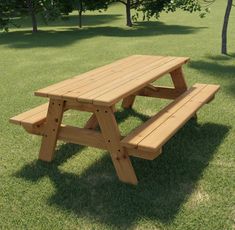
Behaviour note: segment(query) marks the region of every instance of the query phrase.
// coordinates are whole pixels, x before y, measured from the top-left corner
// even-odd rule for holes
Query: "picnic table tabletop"
[[[75,101],[89,103],[99,105],[109,106],[114,104],[121,99],[144,87],[144,86],[148,84],[174,69],[181,66],[190,59],[186,57],[158,56],[142,55],[135,55],[128,57],[90,71],[80,75],[36,91],[34,95],[58,99],[63,99],[67,101]]]

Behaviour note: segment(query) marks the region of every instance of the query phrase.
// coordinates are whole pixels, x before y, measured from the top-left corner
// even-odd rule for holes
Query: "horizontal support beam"
[[[174,99],[180,96],[184,91],[180,90],[170,87],[156,87],[152,85],[149,85],[147,86],[141,90],[135,93],[137,94],[134,95],[143,96],[152,97],[168,99]]]
[[[71,143],[77,144],[94,147],[97,148],[107,150],[107,148],[103,137],[101,133],[96,131],[92,130],[65,125],[62,124],[58,135],[58,140],[60,140]],[[148,160],[153,160],[161,154],[162,150],[162,149],[153,152],[145,151],[141,151],[137,149],[131,148],[125,148],[128,154],[128,155]],[[32,134],[39,135],[43,136],[44,128],[44,124],[42,125],[33,127],[31,126],[24,126],[25,130],[30,133]]]
[[[95,108],[93,104],[90,104],[78,102],[71,102],[66,101],[65,104],[65,110],[69,110],[70,109],[83,111],[90,112],[94,112],[95,110]]]
[[[60,140],[71,143],[83,145],[107,150],[106,145],[104,139],[101,133],[96,131],[82,128],[79,128],[71,126],[65,125],[61,125],[60,130],[59,128],[58,140]],[[40,135],[42,136],[44,132],[44,124],[40,126],[34,127],[30,127],[24,126],[25,130],[31,134]]]
[[[58,136],[58,139],[64,141],[82,145],[89,146],[102,149],[107,149],[106,146],[104,139],[101,133],[96,131],[82,128],[79,128],[71,126],[62,126],[60,129]]]
[[[61,125],[60,130],[58,136],[58,140],[60,140],[71,143],[77,144],[94,147],[97,148],[107,150],[107,148],[103,137],[101,133],[96,131],[82,128],[72,127],[74,126]],[[140,151],[137,149],[125,148],[128,154],[128,155],[144,159],[151,160],[155,159],[157,157],[161,154],[162,150],[162,149],[157,150],[159,151],[152,152],[144,151]],[[40,135],[42,136],[44,131],[44,125],[41,125],[36,127],[24,126],[25,130],[31,134]]]
[[[162,153],[162,148],[161,148],[154,152],[142,151],[139,150],[134,148],[125,148],[128,154],[128,155],[144,159],[149,160],[153,160],[157,157]]]

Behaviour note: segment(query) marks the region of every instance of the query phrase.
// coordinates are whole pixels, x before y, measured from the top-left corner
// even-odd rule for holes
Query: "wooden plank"
[[[129,155],[132,156],[148,160],[153,160],[157,157],[162,153],[162,149],[161,148],[157,150],[149,152],[147,151],[141,151],[137,149],[131,149],[127,148],[126,150]]]
[[[107,90],[110,86],[111,88],[115,83],[120,81],[123,79],[127,79],[134,75],[138,74],[142,71],[143,72],[146,68],[151,69],[152,63],[154,63],[163,57],[155,57],[149,56],[151,57],[147,57],[143,56],[146,57],[139,60],[139,61],[125,67],[122,67],[122,70],[115,72],[104,77],[98,80],[96,79],[95,78],[91,84],[87,84],[82,87],[72,88],[69,92],[62,94],[62,98],[69,100],[78,98],[78,101],[84,101],[80,98],[84,98],[86,99],[91,97],[93,98],[92,94],[93,95],[98,93],[99,95],[103,90]],[[84,100],[85,103],[89,100]],[[91,102],[91,100],[88,101]]]
[[[104,74],[108,71],[115,70],[115,67],[119,67],[121,63],[131,62],[131,61],[139,58],[141,56],[139,55],[132,55],[134,56],[127,57],[116,61],[107,65],[99,67],[95,69],[89,71],[80,75],[57,83],[52,85],[36,91],[35,94],[37,96],[47,97],[49,92],[50,93],[53,92],[55,90],[61,89],[64,87],[65,87],[70,84],[74,84],[81,81],[85,79],[86,80],[98,74]]]
[[[146,87],[141,90],[137,92],[136,91],[136,95],[140,96],[153,97],[158,98],[171,99],[175,99],[181,95],[183,93],[177,89],[170,87],[155,87],[151,85],[151,88],[150,85],[147,85]]]
[[[90,112],[94,112],[95,110],[95,106],[91,104],[76,102],[78,101],[65,101],[65,110],[71,109],[76,110]]]
[[[21,123],[31,118],[32,117],[33,117],[38,114],[39,114],[44,111],[47,111],[48,107],[48,103],[46,103],[44,104],[29,110],[25,112],[11,118],[10,117],[10,122],[16,124],[21,125]]]
[[[186,83],[184,75],[182,70],[182,66],[180,67],[179,68],[174,70],[175,71],[170,72],[171,78],[175,87],[178,91],[185,92],[187,89],[188,88]]]
[[[128,108],[132,108],[133,104],[134,104],[135,98],[137,96],[133,95],[131,95],[123,99],[122,106],[122,107],[127,109]]]
[[[159,58],[153,57],[155,58],[151,58],[151,62],[147,58],[146,62],[143,62],[136,67],[132,69],[128,69],[131,71],[129,73],[124,75],[124,74],[119,75],[117,78],[107,83],[100,85],[100,86],[93,89],[79,96],[77,100],[80,101],[92,103],[93,100],[96,100],[96,98],[106,93],[111,93],[113,90],[119,88],[118,93],[121,94],[123,90],[122,91],[123,87],[119,87],[125,85],[125,82],[126,83],[134,79],[136,79],[142,76],[142,77],[147,73],[158,68],[158,67],[163,65],[163,64],[168,62],[171,60],[175,59],[175,57],[162,57],[164,58],[158,57]]]
[[[47,117],[45,127],[45,132],[42,138],[42,141],[40,150],[39,155],[39,159],[49,162],[52,161],[57,140],[58,133],[61,123],[64,110],[64,101],[50,99],[47,115]]]
[[[126,183],[137,184],[137,179],[132,165],[128,155],[126,151],[124,150],[120,144],[120,138],[121,138],[119,130],[116,121],[115,117],[113,113],[112,108],[108,107],[102,107],[98,106],[96,111],[95,113],[97,117],[102,134],[105,140],[106,145],[108,150],[111,154],[111,157],[118,176],[120,180]]]
[[[84,127],[84,128],[89,129],[96,129],[97,128],[99,124],[95,114],[93,113],[86,123]]]
[[[183,106],[173,113],[171,115],[167,120],[159,125],[155,130],[145,137],[142,141],[138,143],[138,149],[142,151],[153,151],[165,144],[192,116],[194,116],[195,112],[203,106],[209,100],[213,97],[215,93],[219,90],[219,86],[215,85],[208,85],[202,89],[198,94],[193,97],[186,103]]]
[[[136,57],[136,60],[129,61],[124,63],[120,66],[118,66],[120,70],[118,72],[118,69],[106,71],[105,73],[101,72],[102,73],[97,73],[91,76],[92,77],[87,77],[84,79],[80,79],[75,82],[72,82],[63,87],[60,88],[52,91],[48,93],[49,98],[50,97],[57,98],[61,99],[62,98],[66,98],[62,96],[64,95],[72,93],[70,92],[79,94],[78,95],[82,93],[91,90],[88,88],[93,87],[95,87],[93,83],[97,83],[106,82],[112,80],[114,76],[120,74],[120,71],[128,71],[130,67],[134,65],[138,65],[139,62],[142,62],[142,59],[137,59]]]
[[[58,136],[58,139],[61,140],[71,143],[73,143],[98,148],[107,150],[106,144],[103,137],[100,132],[99,132],[92,130],[70,126],[66,125],[67,126],[61,126]]]
[[[182,65],[188,61],[188,58],[178,58],[176,59],[171,61],[157,68],[147,72],[144,74],[127,82],[124,82],[115,88],[113,88],[107,92],[105,92],[101,95],[93,99],[93,104],[98,105],[102,105],[106,106],[111,105],[118,102],[120,99],[132,94],[137,91],[144,87],[148,84],[152,82],[165,74],[174,70],[178,68]]]
[[[61,124],[57,138],[59,140],[71,143],[89,146],[102,149],[107,150],[107,148],[103,137],[100,132],[96,131],[72,126]],[[41,124],[43,125],[31,127],[24,126],[25,130],[30,133],[32,134],[39,135],[43,136],[45,131],[45,124]]]
[[[202,84],[196,84],[186,92],[174,101],[167,106],[157,114],[142,125],[138,127],[134,130],[126,137],[121,141],[122,145],[128,148],[137,148],[139,142],[140,142],[160,125],[166,121],[169,117],[186,103],[193,98],[193,96],[197,95],[206,85]]]

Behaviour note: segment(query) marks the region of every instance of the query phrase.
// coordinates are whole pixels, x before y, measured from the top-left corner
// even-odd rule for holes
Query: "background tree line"
[[[10,24],[14,24],[14,20],[10,20],[15,17],[21,17],[26,15],[30,16],[32,23],[32,31],[36,33],[38,29],[37,22],[37,17],[42,17],[45,22],[49,22],[50,20],[54,20],[59,17],[70,13],[75,10],[78,11],[78,16],[79,18],[78,23],[79,27],[82,27],[82,14],[88,10],[92,11],[97,10],[106,10],[110,4],[117,2],[121,3],[124,5],[126,17],[126,25],[131,27],[133,18],[135,20],[139,17],[139,13],[141,12],[144,20],[153,17],[158,18],[161,12],[174,12],[178,7],[188,12],[201,11],[201,7],[198,0],[0,0],[0,28],[3,30],[8,30]],[[133,15],[130,15],[132,11],[137,12]]]
[[[40,16],[44,21],[46,23],[68,14],[75,10],[78,12],[78,26],[82,28],[82,16],[85,11],[91,11],[98,10],[100,11],[105,10],[113,3],[118,2],[124,5],[126,18],[126,25],[130,27],[133,25],[132,21],[138,19],[142,15],[142,20],[148,20],[152,17],[159,18],[161,12],[173,12],[177,9],[181,9],[190,13],[197,11],[200,12],[201,17],[205,16],[208,8],[202,6],[203,2],[207,6],[216,1],[216,0],[194,0],[0,0],[0,30],[8,31],[10,25],[19,26],[15,24],[13,19],[16,17],[22,17],[27,15],[31,18],[32,26],[32,30],[35,34],[38,30],[37,18]],[[221,51],[223,54],[227,54],[227,31],[229,18],[232,6],[233,6],[233,0],[227,0],[227,5],[223,22],[222,35],[222,42]],[[134,11],[134,15],[130,14]]]

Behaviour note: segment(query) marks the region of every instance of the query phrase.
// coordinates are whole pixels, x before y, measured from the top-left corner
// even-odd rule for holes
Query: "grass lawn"
[[[23,25],[20,29],[12,29],[9,33],[0,34],[0,102],[0,229],[181,229],[235,229],[235,223],[235,64],[235,9],[232,13],[228,35],[230,56],[220,56],[220,35],[226,1],[218,1],[212,7],[212,12],[204,19],[180,11],[174,14],[162,14],[160,21],[138,22],[132,29],[124,27],[124,9],[118,4],[102,14],[95,12],[84,17],[84,27],[81,31],[76,28],[77,19],[74,14],[67,21],[57,21],[47,26],[41,24],[39,34],[32,35],[30,31],[30,22],[26,19],[22,19]],[[40,142],[40,138],[26,133],[23,129],[8,122],[9,118],[46,101],[45,99],[33,96],[35,90],[132,54],[191,56],[191,62],[184,69],[189,86],[197,82],[220,84],[221,89],[216,98],[210,105],[203,107],[198,114],[198,124],[192,121],[187,124],[166,144],[162,155],[153,161],[132,159],[139,181],[139,186],[132,186],[120,183],[116,177],[109,155],[105,151],[71,144],[59,143],[55,160],[51,165],[37,161]],[[122,133],[126,134],[158,111],[168,101],[155,99],[137,98],[133,111],[122,111],[119,104],[117,115]],[[67,123],[83,125],[89,114],[68,111],[65,118]],[[166,78],[160,83],[171,84]]]

